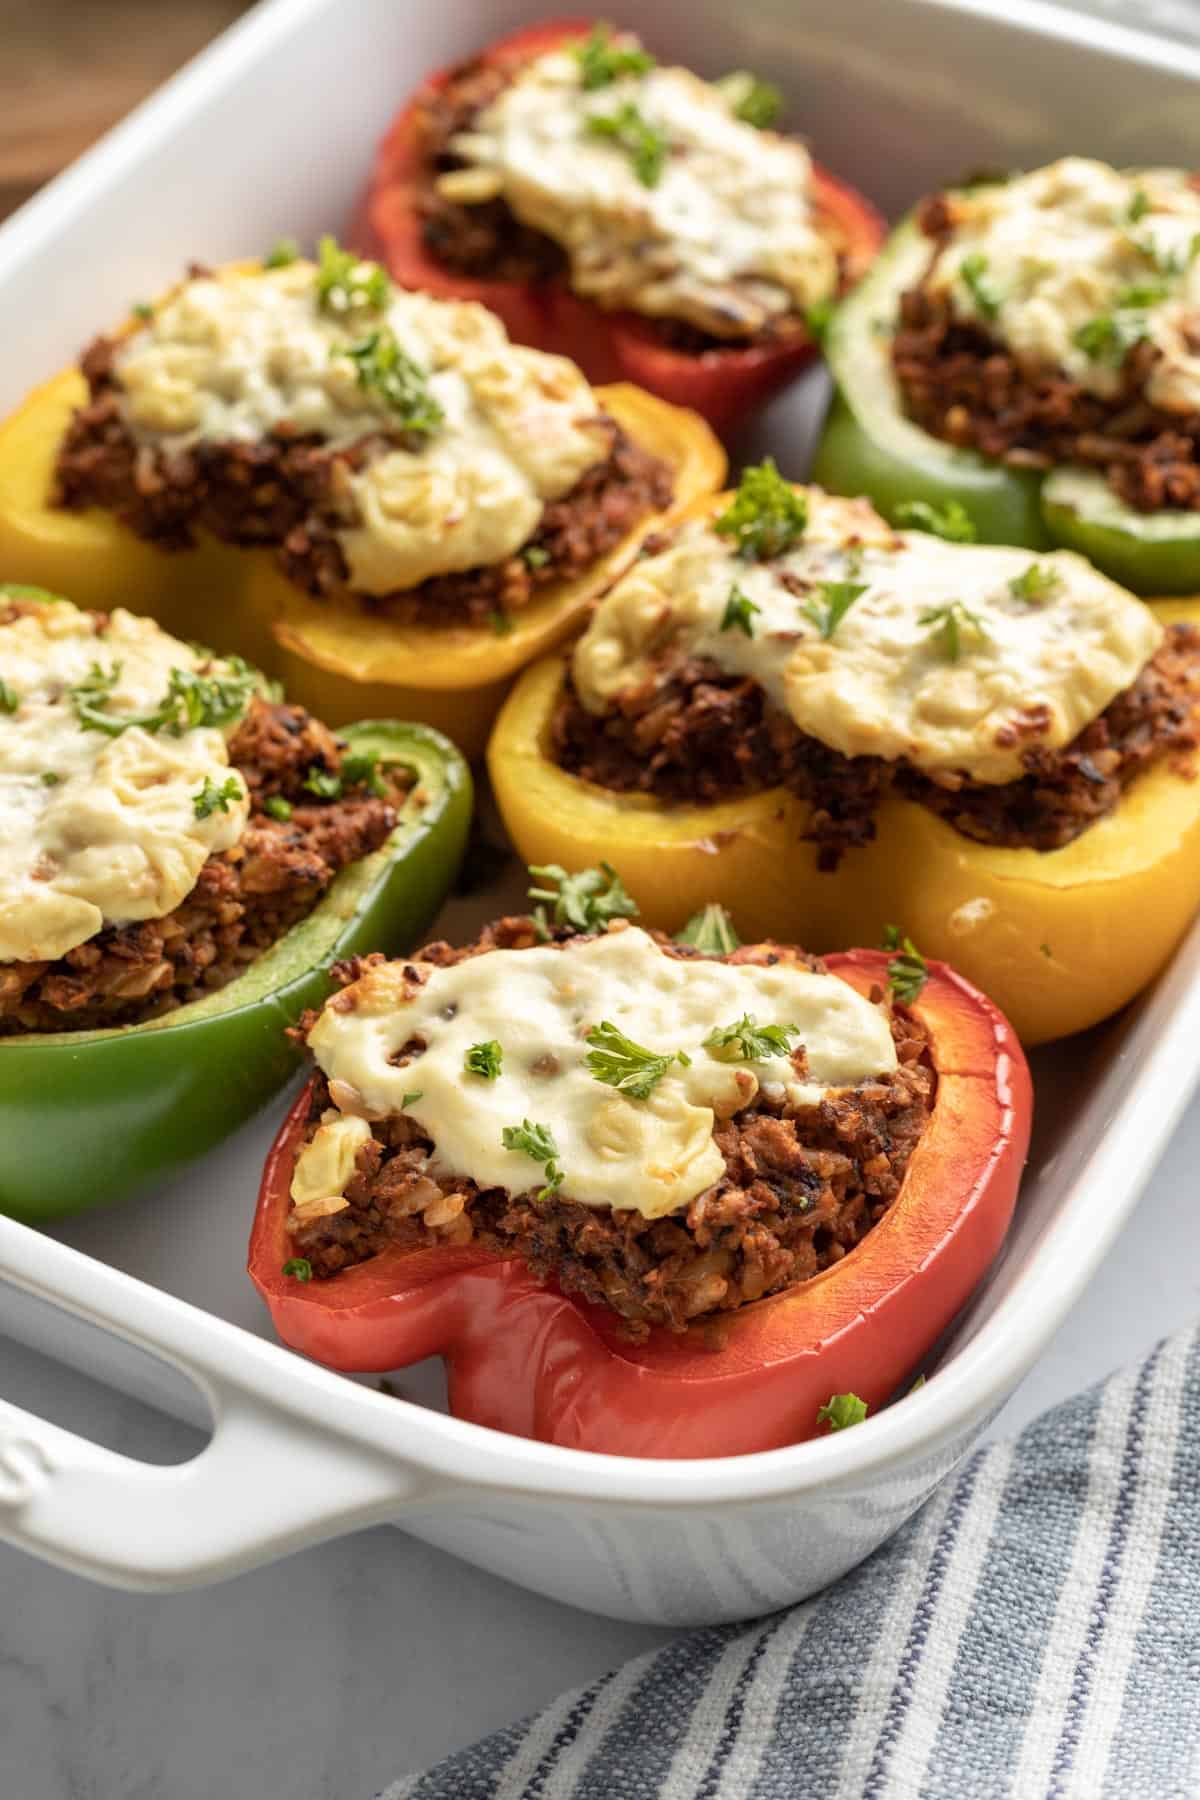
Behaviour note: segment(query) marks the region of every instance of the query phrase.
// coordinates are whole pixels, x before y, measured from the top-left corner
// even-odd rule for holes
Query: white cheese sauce
[[[608,308],[628,307],[648,316],[678,318],[719,336],[746,336],[781,314],[798,311],[835,293],[838,276],[836,253],[812,217],[812,163],[800,142],[739,121],[728,93],[680,67],[657,67],[586,92],[578,54],[565,47],[534,58],[451,145],[472,167],[443,177],[443,190],[466,203],[501,196],[518,219],[555,239],[567,251],[575,291]],[[589,127],[591,118],[617,116],[629,106],[666,142],[665,158],[656,185],[645,185],[628,150]]]
[[[836,977],[782,962],[770,967],[673,958],[635,926],[554,947],[490,951],[446,968],[415,965],[425,980],[415,987],[400,961],[376,966],[327,1004],[309,1036],[309,1045],[347,1114],[379,1119],[405,1110],[434,1139],[434,1169],[518,1194],[543,1186],[545,1172],[528,1154],[504,1147],[503,1131],[527,1121],[550,1129],[565,1197],[587,1205],[636,1209],[649,1218],[679,1210],[724,1175],[724,1161],[712,1137],[714,1122],[747,1106],[761,1087],[800,1105],[898,1066],[887,1014]],[[644,1101],[599,1081],[587,1066],[587,1033],[605,1020],[656,1054],[686,1053],[691,1066],[673,1063]],[[317,1210],[322,1199],[341,1192],[364,1134],[359,1124],[331,1118],[298,1160],[292,1191],[296,1203]],[[719,1060],[703,1047],[706,1036],[746,1014],[763,1024],[796,1025],[792,1046],[807,1049],[808,1077],[801,1081],[787,1056],[752,1062]],[[473,1045],[493,1039],[502,1047],[502,1070],[495,1080],[465,1072],[464,1058]],[[399,1067],[392,1059],[415,1039],[421,1043]]]
[[[0,962],[55,960],[109,926],[163,917],[187,898],[207,857],[239,842],[248,816],[249,799],[240,776],[231,771],[222,729],[194,727],[177,736],[131,726],[117,737],[80,727],[68,690],[86,680],[95,664],[105,673],[120,669],[104,709],[112,716],[151,712],[164,699],[172,669],[221,673],[226,669],[168,635],[151,622],[117,608],[102,631],[95,615],[55,602],[0,625],[0,676],[6,687],[6,705],[0,708]],[[219,789],[232,779],[236,793],[199,819],[194,801],[207,782]]]
[[[396,416],[376,388],[360,386],[356,363],[345,353],[385,326],[418,369],[443,417],[435,430],[402,448],[377,435],[361,468],[337,473],[345,525],[334,532],[346,556],[352,589],[375,594],[412,588],[430,577],[503,561],[535,533],[546,502],[563,496],[607,453],[609,440],[594,393],[572,362],[510,343],[501,322],[480,306],[391,289],[384,307],[356,306],[346,313],[320,310],[314,264],[301,260],[277,269],[230,268],[188,280],[156,306],[151,319],[129,334],[113,364],[125,416],[136,437],[173,453],[201,443],[256,443],[273,432],[317,435],[334,451],[395,428]]]
[[[953,233],[925,282],[931,291],[947,297],[955,314],[984,328],[1032,365],[1061,370],[1089,391],[1108,398],[1120,391],[1120,361],[1131,342],[1146,338],[1160,354],[1144,387],[1149,402],[1168,410],[1192,414],[1200,407],[1200,193],[1186,172],[1168,167],[1119,171],[1101,162],[1072,156],[1005,183],[950,194]]]
[[[1162,628],[1148,608],[1075,555],[945,542],[927,533],[892,531],[865,501],[840,500],[809,488],[809,528],[790,551],[768,563],[745,561],[704,519],[686,523],[666,550],[642,561],[605,596],[573,655],[574,682],[584,707],[599,715],[648,674],[652,659],[678,645],[732,672],[751,676],[800,729],[843,755],[903,759],[928,772],[963,773],[976,782],[1000,784],[1022,775],[1022,753],[1033,744],[1054,749],[1066,745],[1136,678],[1161,641]],[[804,610],[810,605],[822,619],[831,581],[862,588],[828,640]],[[753,605],[752,636],[723,623],[734,586]],[[1036,564],[1043,598],[1029,602],[1011,589]]]

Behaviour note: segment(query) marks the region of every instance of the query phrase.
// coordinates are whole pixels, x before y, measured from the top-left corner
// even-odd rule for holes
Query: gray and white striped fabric
[[[1016,1439],[978,1451],[894,1539],[839,1584],[785,1614],[686,1635],[431,1769],[393,1784],[378,1800],[1001,1800],[1193,1800],[1200,1795],[1200,1333],[1168,1339],[1142,1365],[1051,1411]]]

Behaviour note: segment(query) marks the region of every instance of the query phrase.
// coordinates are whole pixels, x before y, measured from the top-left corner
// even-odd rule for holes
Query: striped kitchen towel
[[[1055,1409],[1017,1437],[976,1452],[889,1543],[835,1586],[784,1614],[688,1634],[419,1775],[401,1779],[378,1800],[994,1800],[1193,1800],[1200,1795],[1200,1333],[1168,1339],[1142,1365]]]

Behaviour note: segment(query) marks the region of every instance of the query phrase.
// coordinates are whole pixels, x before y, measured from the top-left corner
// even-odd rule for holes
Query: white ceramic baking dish
[[[191,1462],[170,1469],[139,1464],[0,1402],[0,1537],[93,1578],[131,1587],[172,1588],[217,1579],[326,1536],[382,1519],[562,1601],[631,1619],[670,1624],[738,1618],[789,1603],[835,1578],[891,1533],[975,1440],[1058,1326],[1128,1216],[1200,1075],[1200,933],[1193,934],[1150,999],[1105,1031],[1038,1057],[1040,1123],[1015,1227],[990,1281],[944,1344],[932,1382],[857,1430],[770,1454],[683,1464],[591,1456],[498,1435],[437,1411],[436,1384],[406,1377],[402,1400],[312,1366],[274,1344],[241,1269],[256,1177],[274,1119],[259,1121],[171,1190],[43,1236],[0,1218],[0,1328],[163,1406],[213,1422],[210,1445]],[[0,232],[0,409],[73,354],[92,330],[190,259],[252,253],[285,232],[304,237],[342,221],[388,113],[424,71],[538,15],[520,0],[444,0],[435,8],[389,0],[273,0],[248,18]],[[651,35],[657,48],[715,72],[736,65],[767,71],[786,88],[823,160],[894,212],[937,181],[986,164],[1032,164],[1069,149],[1123,161],[1193,161],[1200,53],[1038,4],[956,5],[920,0],[843,0],[838,7],[763,0],[737,14],[713,0],[659,0]],[[821,397],[820,376],[776,407],[756,436],[798,474]],[[465,934],[493,907],[481,899],[453,903],[446,930]]]

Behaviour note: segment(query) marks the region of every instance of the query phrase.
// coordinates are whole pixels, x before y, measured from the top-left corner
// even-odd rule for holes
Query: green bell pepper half
[[[453,881],[466,843],[472,805],[471,779],[464,760],[442,734],[424,726],[372,720],[343,728],[342,735],[358,750],[376,749],[383,761],[411,768],[416,779],[393,833],[377,851],[342,870],[316,908],[227,986],[158,1020],[121,1028],[0,1038],[0,1211],[33,1224],[104,1206],[177,1173],[248,1120],[284,1084],[303,1058],[284,1033],[305,1008],[319,1006],[330,990],[327,967],[340,958],[377,949],[396,954],[415,942],[434,916]]]
[[[813,478],[831,492],[852,496],[865,494],[893,524],[901,503],[919,499],[940,507],[956,499],[971,517],[981,541],[1025,546],[1033,550],[1059,547],[1075,550],[1132,591],[1143,595],[1200,593],[1200,514],[1176,511],[1144,515],[1122,505],[1099,473],[1073,467],[1043,473],[1015,468],[938,440],[905,417],[891,361],[891,344],[902,292],[922,279],[931,246],[912,217],[898,225],[867,276],[839,307],[828,329],[824,348],[837,388],[814,459]]]

